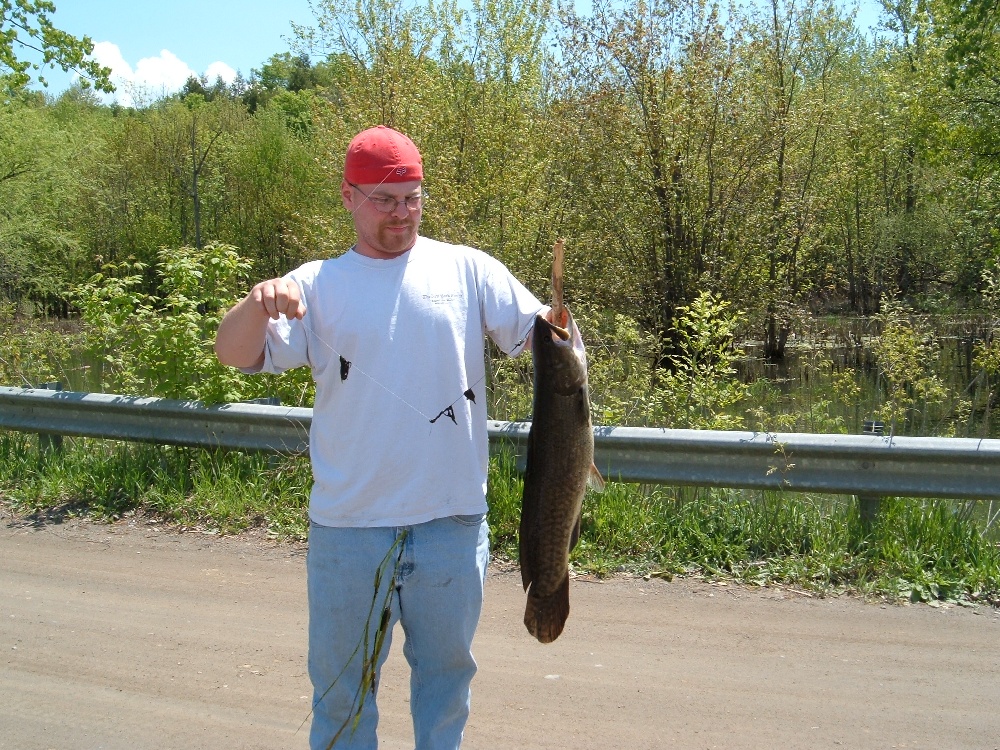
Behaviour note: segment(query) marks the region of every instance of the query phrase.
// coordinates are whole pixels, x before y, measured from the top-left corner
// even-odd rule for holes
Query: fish
[[[586,354],[580,332],[568,309],[560,304],[561,325],[552,324],[542,313],[535,317],[531,345],[534,368],[533,416],[529,433],[519,533],[519,557],[523,588],[528,593],[523,624],[540,643],[551,643],[562,633],[569,614],[569,555],[579,540],[583,499],[589,482],[601,487],[604,483],[594,464],[594,444],[590,408]]]

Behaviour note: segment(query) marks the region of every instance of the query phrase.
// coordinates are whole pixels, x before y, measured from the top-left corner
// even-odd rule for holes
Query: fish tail
[[[529,589],[524,619],[524,623],[528,631],[541,643],[551,643],[561,634],[570,611],[569,600],[569,577],[568,573],[557,589],[548,596],[542,598]]]

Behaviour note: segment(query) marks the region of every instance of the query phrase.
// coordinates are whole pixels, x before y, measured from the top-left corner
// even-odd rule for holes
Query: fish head
[[[542,315],[536,315],[532,338],[532,353],[535,370],[535,378],[544,377],[545,382],[558,393],[570,394],[587,385],[587,369],[586,354],[582,338],[574,320],[567,310],[567,325],[564,329],[552,324]]]

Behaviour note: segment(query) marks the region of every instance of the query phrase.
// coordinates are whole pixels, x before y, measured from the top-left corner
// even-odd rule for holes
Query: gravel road
[[[572,612],[564,635],[547,647],[534,642],[521,625],[524,597],[517,572],[494,569],[489,576],[486,606],[474,649],[481,668],[473,684],[473,710],[463,748],[487,750],[535,748],[619,749],[972,748],[1000,748],[1000,617],[995,609],[885,605],[847,597],[820,599],[782,588],[755,589],[690,580],[574,579],[571,590]],[[311,689],[305,672],[306,622],[303,545],[278,544],[252,535],[226,538],[167,530],[138,519],[105,526],[68,518],[34,522],[2,512],[0,531],[0,748],[14,750],[115,750],[225,748],[305,749]],[[412,749],[406,673],[398,631],[380,689],[382,749]]]

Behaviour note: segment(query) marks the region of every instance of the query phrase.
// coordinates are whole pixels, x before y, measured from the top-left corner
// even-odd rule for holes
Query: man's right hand
[[[258,283],[251,290],[248,297],[261,306],[270,318],[276,320],[283,314],[290,319],[302,319],[306,312],[306,307],[297,284],[293,281],[282,278],[276,278]]]
[[[277,320],[282,313],[289,319],[302,319],[307,310],[299,287],[294,281],[276,278],[258,283],[252,288],[245,298],[228,311],[220,323],[216,336],[215,349],[218,358],[223,364],[248,369],[260,368],[264,361],[264,349],[268,319]]]

